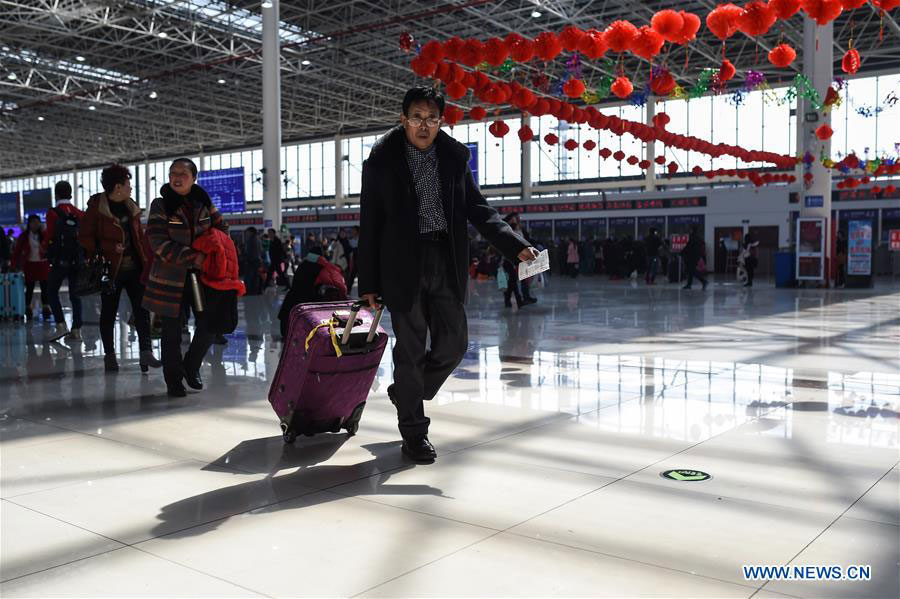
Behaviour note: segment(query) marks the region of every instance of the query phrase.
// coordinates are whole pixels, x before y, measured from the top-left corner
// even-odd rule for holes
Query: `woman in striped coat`
[[[146,309],[162,317],[162,362],[169,396],[184,397],[186,393],[182,379],[193,389],[201,390],[203,386],[199,371],[203,359],[215,336],[208,331],[201,314],[197,315],[195,332],[189,349],[183,360],[181,351],[182,313],[192,301],[192,291],[189,279],[191,271],[199,272],[202,268],[206,255],[191,248],[193,241],[213,226],[227,233],[227,226],[206,192],[196,184],[197,167],[189,158],[178,158],[169,168],[169,182],[160,189],[161,196],[152,202],[148,218],[147,235],[154,255],[143,303]]]

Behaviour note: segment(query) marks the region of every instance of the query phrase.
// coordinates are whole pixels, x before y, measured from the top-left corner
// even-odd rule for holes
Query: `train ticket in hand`
[[[530,261],[520,263],[519,266],[518,276],[520,281],[546,271],[550,269],[549,255],[548,250],[539,251],[538,257]]]

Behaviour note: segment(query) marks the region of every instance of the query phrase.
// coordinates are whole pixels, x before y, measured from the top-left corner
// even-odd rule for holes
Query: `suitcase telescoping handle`
[[[356,321],[356,317],[361,309],[368,306],[368,303],[365,299],[352,303],[351,312],[342,336],[341,345],[348,345],[353,325]],[[375,338],[383,315],[384,305],[380,297],[376,300],[378,307],[366,340],[367,344],[372,342]]]

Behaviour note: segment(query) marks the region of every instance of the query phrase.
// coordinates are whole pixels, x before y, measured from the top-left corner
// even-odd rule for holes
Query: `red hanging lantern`
[[[653,122],[655,127],[659,129],[664,129],[671,120],[668,114],[664,112],[661,112],[653,116]]]
[[[419,55],[426,60],[435,63],[441,62],[445,57],[445,52],[441,43],[437,41],[433,40],[425,44],[422,48]]]
[[[857,9],[861,7],[866,4],[867,0],[841,0],[842,8],[847,11]]]
[[[639,158],[633,155],[630,155],[626,160],[626,162],[630,165],[634,166],[635,165],[639,162]]]
[[[743,11],[740,7],[730,3],[719,5],[708,14],[706,18],[706,24],[709,30],[718,38],[724,42],[738,31],[738,21]]]
[[[454,61],[458,60],[461,52],[465,43],[460,37],[456,36],[444,43],[443,48],[445,54],[445,58],[448,60]]]
[[[430,77],[435,74],[437,67],[437,63],[428,60],[420,55],[412,60],[410,63],[411,70],[417,75],[421,77]]]
[[[671,175],[675,174],[678,170],[678,164],[673,161],[668,164],[667,169],[669,174]]]
[[[517,33],[511,33],[503,40],[513,61],[521,63],[525,63],[529,61],[534,57],[535,49],[533,41],[524,37]]]
[[[411,50],[412,46],[414,40],[412,35],[408,32],[403,32],[400,36],[399,41],[399,45],[401,49],[405,52],[409,52]]]
[[[567,121],[571,120],[574,113],[575,107],[567,102],[561,103],[558,115],[559,120]]]
[[[596,147],[596,143],[592,140],[586,140],[582,145],[587,151],[591,151]]]
[[[685,45],[694,40],[701,26],[701,18],[695,14],[684,11],[679,11],[679,15],[683,17],[684,25],[675,42],[681,45]]]
[[[768,54],[769,62],[775,66],[781,68],[786,68],[795,60],[797,55],[795,50],[790,45],[782,43],[771,50]]]
[[[490,125],[488,129],[491,134],[495,137],[500,138],[504,137],[510,130],[509,126],[502,120],[497,120]]]
[[[837,18],[843,10],[843,6],[840,0],[801,0],[801,6],[810,18],[816,21],[819,26],[825,25]]]
[[[727,59],[723,59],[722,64],[718,73],[718,78],[720,82],[725,82],[729,81],[734,78],[736,73],[736,69],[732,62]]]
[[[654,160],[655,163],[661,166],[664,165],[666,160],[664,156],[660,155],[655,157]]]
[[[633,86],[630,80],[624,76],[620,76],[615,80],[610,89],[611,89],[612,93],[621,99],[624,99],[631,95],[633,91]]]
[[[446,93],[448,97],[452,99],[457,100],[465,96],[468,90],[465,85],[457,81],[453,81],[446,86]]]
[[[889,196],[895,193],[897,189],[895,185],[892,184],[888,184],[884,189],[884,193]]]
[[[805,173],[803,177],[806,184],[807,185],[811,185],[812,181],[813,181],[813,177],[812,173],[808,172],[806,173]]]
[[[889,11],[900,6],[900,0],[872,0],[873,5],[878,8],[884,11]]]
[[[767,3],[759,0],[755,0],[744,6],[737,22],[739,30],[749,36],[754,37],[766,34],[774,24],[777,19],[775,12]]]
[[[600,58],[607,52],[608,48],[602,32],[595,29],[589,29],[581,39],[578,46],[578,51],[584,55],[589,59],[596,60]]]
[[[577,27],[570,25],[563,29],[559,36],[559,40],[565,50],[572,52],[576,51],[581,41],[585,34],[585,32]]]
[[[544,136],[544,141],[549,145],[555,145],[559,142],[559,138],[553,133],[549,133]]]
[[[612,151],[608,148],[601,148],[598,153],[602,157],[604,161],[605,160],[612,156]]]
[[[650,83],[651,91],[658,96],[664,97],[672,93],[676,85],[674,78],[668,70],[663,70],[652,77]]]
[[[464,115],[463,110],[455,106],[450,105],[445,108],[443,116],[443,120],[448,126],[452,126],[458,123],[462,119]]]
[[[535,50],[538,57],[547,62],[554,60],[562,51],[562,46],[559,40],[555,34],[551,32],[543,32],[538,35],[534,42],[535,46]]]
[[[684,17],[674,10],[669,9],[665,9],[655,13],[651,20],[651,27],[667,41],[674,43],[678,42],[684,25]]]
[[[569,151],[573,151],[577,149],[579,146],[578,142],[574,139],[569,139],[563,144],[565,149]]]
[[[834,132],[832,128],[827,124],[823,124],[816,129],[815,134],[818,139],[823,141],[831,138]]]
[[[850,48],[844,55],[842,61],[842,69],[845,73],[852,74],[857,73],[861,65],[861,59],[859,53],[855,48]]]
[[[480,106],[475,106],[470,109],[469,114],[470,118],[476,121],[480,121],[486,117],[487,113],[486,109]]]
[[[488,64],[499,67],[505,62],[509,55],[509,50],[503,41],[495,37],[496,38],[491,38],[485,43],[484,52],[484,59]]]
[[[614,152],[612,156],[616,161],[621,161],[626,157],[625,153],[620,150]]]
[[[638,163],[638,167],[644,170],[648,169],[650,167],[651,163],[650,161],[645,159],[646,160],[642,160]]]
[[[459,54],[459,61],[469,67],[474,67],[485,61],[485,46],[480,40],[474,39],[468,39],[464,44]]]
[[[769,6],[774,12],[778,19],[788,19],[798,12],[800,10],[801,0],[769,0]]]
[[[532,141],[534,137],[533,131],[528,125],[524,125],[520,127],[517,133],[518,137],[522,143],[527,143]]]
[[[871,188],[871,192],[876,195],[880,194],[882,190],[882,189],[880,186],[876,185]]]
[[[638,28],[626,20],[617,20],[608,26],[604,32],[604,38],[609,48],[614,52],[621,53],[630,49],[631,45],[638,34]]]
[[[660,52],[665,42],[663,36],[647,25],[641,27],[631,44],[631,51],[636,55],[650,62]]]
[[[474,89],[476,80],[474,73],[467,72],[462,79],[461,82],[467,89]]]
[[[585,84],[579,79],[572,78],[565,82],[563,86],[563,92],[570,98],[579,98],[586,90]]]

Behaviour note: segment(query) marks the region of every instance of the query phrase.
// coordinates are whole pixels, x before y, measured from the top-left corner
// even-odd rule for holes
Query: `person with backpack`
[[[81,299],[69,293],[73,315],[71,332],[66,323],[59,294],[62,283],[66,279],[71,290],[82,262],[82,253],[78,238],[79,224],[84,214],[72,204],[72,186],[66,181],[58,181],[55,186],[56,206],[47,212],[46,221],[46,232],[44,240],[44,253],[50,265],[50,270],[47,287],[48,303],[52,311],[56,325],[54,330],[47,338],[47,343],[65,337],[67,341],[81,341],[82,313]]]

